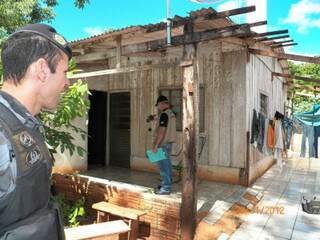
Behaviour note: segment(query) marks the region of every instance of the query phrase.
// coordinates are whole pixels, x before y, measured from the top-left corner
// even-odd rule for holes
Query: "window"
[[[166,96],[168,99],[171,106],[171,108],[176,115],[176,130],[178,131],[182,131],[182,89],[163,89],[165,90],[160,90],[159,94]],[[199,131],[202,132],[204,131],[204,127],[205,121],[204,123],[205,106],[204,87],[200,87],[199,92]]]
[[[262,93],[260,93],[260,113],[261,113],[265,116],[267,117],[268,115],[268,96]]]

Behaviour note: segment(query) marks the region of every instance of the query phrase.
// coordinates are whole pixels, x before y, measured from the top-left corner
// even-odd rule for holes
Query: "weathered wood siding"
[[[206,165],[232,167],[244,167],[245,163],[245,141],[246,137],[245,128],[245,102],[246,98],[245,79],[246,54],[242,51],[222,52],[221,43],[217,41],[214,43],[201,44],[198,49],[199,78],[203,81],[205,91],[205,130],[204,134],[207,139],[200,159],[200,165]]]

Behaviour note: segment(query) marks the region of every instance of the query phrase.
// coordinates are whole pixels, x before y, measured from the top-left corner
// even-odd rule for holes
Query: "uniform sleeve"
[[[11,161],[10,152],[10,145],[2,132],[0,132],[0,199],[12,191],[15,187],[15,181],[14,181],[16,173],[15,167],[16,163],[15,161]]]
[[[167,113],[161,113],[159,120],[159,126],[162,127],[167,127],[168,125],[168,118],[169,120]]]

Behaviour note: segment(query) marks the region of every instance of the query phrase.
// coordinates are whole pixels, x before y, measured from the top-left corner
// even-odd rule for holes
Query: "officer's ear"
[[[37,80],[41,80],[39,81],[44,82],[48,79],[50,73],[50,69],[47,62],[44,58],[39,58],[38,60],[33,63],[34,67],[33,69],[36,76]]]

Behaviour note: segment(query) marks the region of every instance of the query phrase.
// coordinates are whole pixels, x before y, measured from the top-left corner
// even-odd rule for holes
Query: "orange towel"
[[[267,147],[273,150],[274,149],[275,141],[275,136],[274,127],[270,124],[268,125],[267,138]]]

